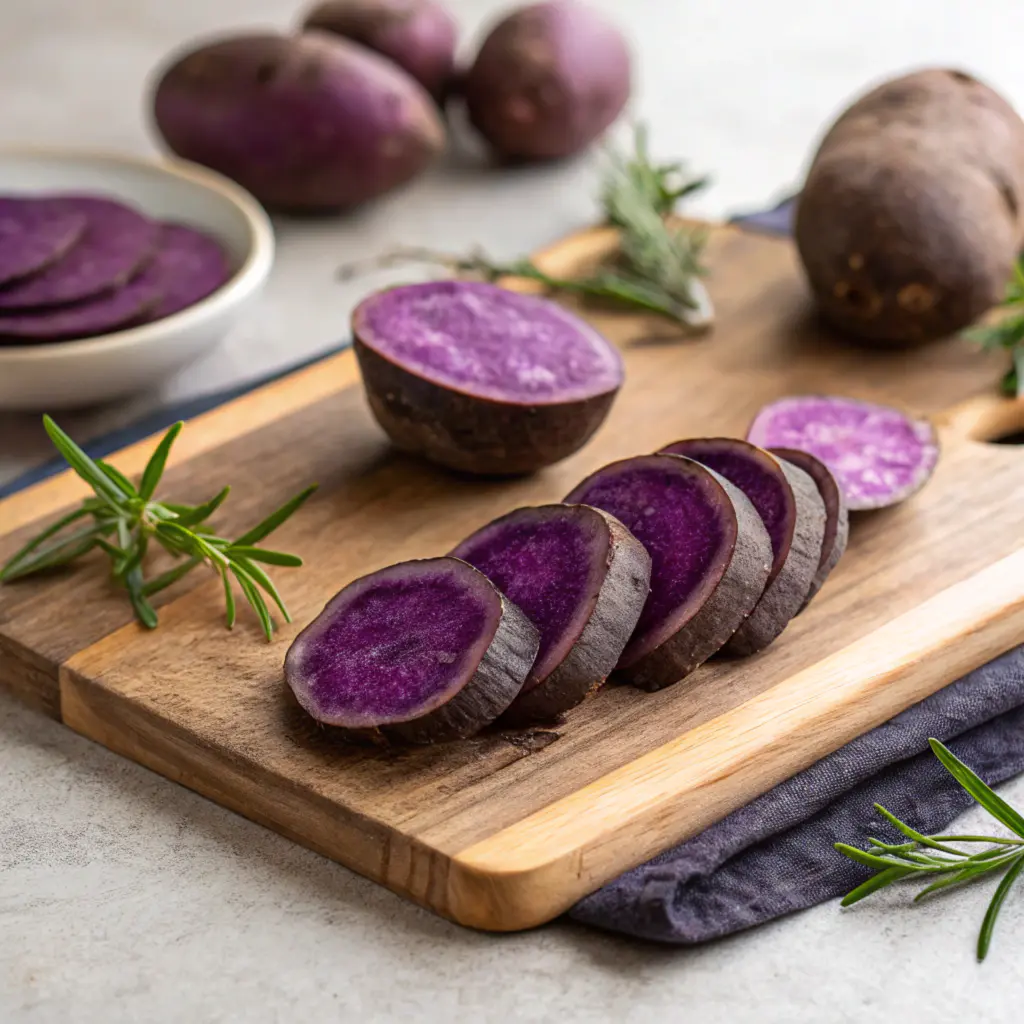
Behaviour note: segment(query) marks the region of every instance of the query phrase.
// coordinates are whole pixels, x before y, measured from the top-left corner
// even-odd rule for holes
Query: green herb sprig
[[[988,349],[1007,349],[1011,353],[1012,365],[1003,378],[1000,384],[1005,395],[1016,398],[1024,397],[1024,261],[1018,261],[1015,266],[1013,278],[1007,288],[1005,297],[999,308],[1007,312],[995,323],[973,328],[964,332],[964,336]]]
[[[496,263],[480,250],[463,256],[446,254],[423,248],[400,247],[372,260],[349,263],[339,269],[339,277],[346,281],[367,270],[416,262],[437,264],[456,274],[471,274],[492,282],[504,277],[532,280],[550,290],[570,293],[664,316],[691,333],[707,330],[713,320],[713,306],[701,279],[707,272],[700,259],[707,240],[706,232],[671,223],[668,218],[678,202],[706,186],[708,179],[690,177],[681,163],[654,164],[649,155],[646,128],[639,126],[635,129],[634,150],[629,156],[612,150],[600,192],[600,201],[606,223],[619,231],[620,250],[609,266],[586,276],[566,278],[549,275],[528,258]]]
[[[260,563],[285,567],[300,567],[303,561],[297,556],[259,547],[259,543],[288,519],[317,489],[309,487],[234,541],[216,535],[207,522],[231,492],[227,486],[203,505],[187,505],[155,500],[154,496],[173,444],[184,424],[173,424],[156,447],[137,487],[112,465],[87,455],[48,415],[42,421],[51,441],[69,465],[95,492],[77,508],[57,521],[18,551],[0,571],[0,583],[7,583],[67,564],[98,548],[110,557],[112,578],[126,589],[138,621],[148,628],[156,628],[159,619],[150,599],[204,563],[218,573],[224,586],[227,628],[233,628],[236,617],[235,583],[256,614],[266,639],[272,639],[274,624],[264,593],[269,596],[287,622],[292,621],[281,596]],[[154,542],[180,561],[175,566],[148,580],[144,575],[144,565],[149,548]]]
[[[1002,875],[984,917],[977,944],[978,961],[984,960],[989,951],[996,921],[1010,890],[1024,870],[1024,817],[997,795],[971,770],[936,739],[930,739],[932,750],[946,769],[969,795],[1012,833],[1014,837],[963,835],[924,836],[879,805],[874,805],[883,818],[907,838],[908,842],[896,845],[869,838],[871,849],[866,851],[840,842],[835,848],[854,862],[877,870],[873,876],[849,893],[841,903],[845,908],[898,881],[913,877],[929,883],[914,898],[918,901],[935,893],[990,875]],[[983,843],[986,847],[973,854],[959,847],[973,848]]]

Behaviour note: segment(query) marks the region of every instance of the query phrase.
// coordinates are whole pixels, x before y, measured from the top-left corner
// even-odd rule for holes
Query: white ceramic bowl
[[[150,161],[131,157],[75,152],[0,149],[0,194],[48,192],[82,192],[110,195],[156,218],[182,222],[207,231],[224,245],[235,273],[229,282],[196,305],[159,321],[85,340],[25,345],[0,345],[0,409],[44,411],[95,404],[150,388],[218,343],[259,293],[269,273],[274,255],[274,234],[268,218],[254,197],[227,179],[196,165],[175,161]]]

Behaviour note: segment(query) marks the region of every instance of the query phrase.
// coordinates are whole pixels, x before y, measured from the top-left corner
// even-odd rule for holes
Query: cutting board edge
[[[72,666],[61,667],[60,686],[64,723],[81,735],[321,854],[462,925],[485,931],[521,931],[544,924],[616,876],[699,832],[856,737],[1016,645],[1024,628],[1024,553],[1024,548],[935,595],[928,601],[774,687],[484,839],[451,854],[431,848],[393,826],[349,810],[221,749],[203,747],[168,721],[105,689]],[[793,729],[794,706],[800,711],[800,725]],[[905,644],[893,658],[895,641]],[[87,650],[74,660],[89,662]]]

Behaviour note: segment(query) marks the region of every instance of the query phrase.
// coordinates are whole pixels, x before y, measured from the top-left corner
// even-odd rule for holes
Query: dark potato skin
[[[610,537],[607,573],[592,614],[579,638],[563,661],[535,687],[517,697],[496,724],[500,727],[520,727],[555,719],[597,691],[612,672],[634,629],[650,590],[651,560],[645,548],[622,523],[609,514],[597,509],[607,523]]]
[[[511,476],[531,473],[568,457],[584,445],[602,424],[619,389],[580,400],[538,405],[494,401],[453,390],[417,376],[364,345],[356,333],[353,343],[372,413],[396,446],[454,470],[489,476]]]
[[[491,30],[462,83],[471,123],[499,156],[514,161],[562,159],[581,151],[601,135],[619,115],[629,98],[631,87],[631,64],[628,48],[621,34],[601,14],[574,0],[549,0],[515,10]]]
[[[795,235],[802,263],[822,314],[842,331],[874,344],[910,345],[944,337],[968,325],[1002,298],[1016,255],[1024,242],[1024,122],[1001,96],[969,75],[950,69],[929,69],[891,80],[868,93],[842,114],[825,136],[811,166],[796,210]]]
[[[181,157],[210,167],[241,184],[265,205],[283,210],[317,212],[350,208],[395,189],[420,173],[444,145],[445,133],[436,105],[420,84],[388,60],[349,40],[316,31],[293,37],[259,34],[219,38],[175,55],[159,73],[153,97],[153,115],[157,129],[170,150]]]
[[[322,30],[353,40],[387,57],[417,80],[437,99],[441,99],[449,87],[454,73],[457,27],[451,15],[437,0],[323,0],[308,11],[303,24],[304,30]]]

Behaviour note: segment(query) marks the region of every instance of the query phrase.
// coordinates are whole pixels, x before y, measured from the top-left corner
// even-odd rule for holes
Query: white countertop
[[[906,889],[842,914],[834,903],[699,950],[673,950],[635,943],[561,923],[527,934],[494,938],[460,929],[305,850],[73,735],[0,695],[0,1022],[269,1022],[303,1020],[573,1021],[840,1022],[901,1017],[1002,1021],[1018,1015],[1023,973],[1024,895],[1010,897],[988,964],[976,967],[971,951],[987,895],[969,890],[911,909]],[[716,217],[765,205],[796,183],[826,120],[870,79],[926,63],[956,63],[983,76],[1024,107],[1024,6],[1011,0],[863,0],[854,6],[778,0],[605,0],[601,5],[628,25],[641,61],[636,113],[649,122],[658,156],[686,158],[716,179],[694,211]],[[591,164],[501,173],[462,159],[438,167],[409,189],[352,218],[279,222],[279,261],[261,307],[210,357],[167,384],[165,391],[103,412],[61,418],[80,435],[129,421],[147,408],[261,376],[328,348],[345,335],[347,313],[367,282],[342,287],[333,280],[336,264],[402,242],[459,251],[478,243],[500,258],[521,254],[585,224],[593,216]],[[299,6],[278,0],[4,0],[0,4],[0,144],[64,144],[144,153],[153,150],[145,124],[143,79],[166,52],[196,34],[242,26],[287,26]],[[0,416],[0,480],[45,454],[34,419]],[[470,34],[501,5],[495,0],[448,0]],[[1024,805],[1024,778],[1004,791]]]

